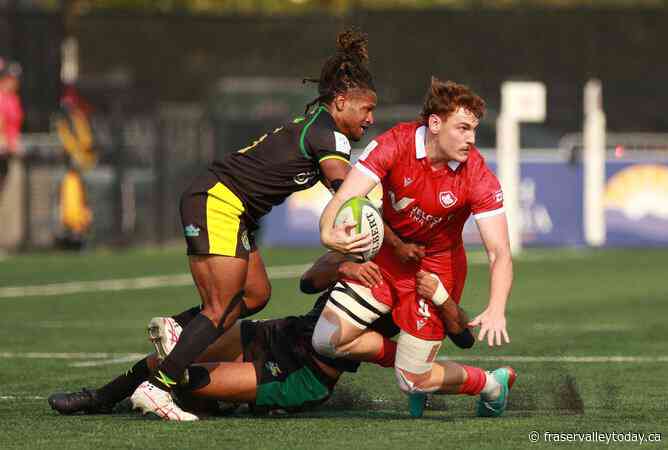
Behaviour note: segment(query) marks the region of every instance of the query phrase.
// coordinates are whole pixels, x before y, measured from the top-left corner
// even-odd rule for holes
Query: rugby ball
[[[335,220],[335,226],[344,223],[356,223],[356,227],[352,231],[353,234],[369,233],[372,239],[372,244],[371,249],[363,253],[359,254],[363,261],[368,261],[374,258],[379,251],[382,245],[384,237],[384,226],[382,216],[376,207],[365,197],[353,197],[345,202],[338,211]]]

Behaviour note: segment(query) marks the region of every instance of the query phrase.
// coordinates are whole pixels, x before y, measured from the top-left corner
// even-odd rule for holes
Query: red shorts
[[[384,245],[373,261],[380,267],[384,280],[383,284],[371,290],[376,300],[392,308],[394,322],[403,330],[413,336],[427,340],[442,340],[445,336],[445,329],[437,308],[431,301],[420,298],[417,293],[416,286],[416,272],[421,269],[437,275],[453,300],[459,305],[465,282],[467,269],[465,249],[462,245],[446,253],[442,253],[437,256],[429,256],[423,259],[419,265],[401,263],[394,255],[392,250]],[[360,284],[354,281],[345,280],[349,283]]]

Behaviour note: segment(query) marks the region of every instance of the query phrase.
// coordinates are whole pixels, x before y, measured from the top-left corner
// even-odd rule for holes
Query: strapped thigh
[[[426,340],[412,336],[404,331],[401,331],[397,343],[397,350],[396,354],[395,367],[411,373],[418,374],[424,373],[430,371],[440,348],[442,343],[441,341]]]
[[[390,311],[389,307],[375,299],[370,289],[364,286],[355,284],[349,284],[343,281],[339,281],[332,289],[327,305],[337,311],[341,317],[345,318],[350,323],[360,329],[366,329],[368,326],[382,315]]]

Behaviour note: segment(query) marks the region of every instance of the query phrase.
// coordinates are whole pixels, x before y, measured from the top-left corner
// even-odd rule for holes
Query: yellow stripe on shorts
[[[209,245],[209,253],[227,256],[235,256],[237,247],[237,239],[240,223],[240,216],[245,210],[243,205],[239,198],[222,183],[216,183],[212,188],[208,190],[208,196],[206,204],[206,215]]]

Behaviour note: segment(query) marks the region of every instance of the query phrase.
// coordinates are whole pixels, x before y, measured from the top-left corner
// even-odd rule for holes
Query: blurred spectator
[[[68,158],[68,169],[60,185],[60,221],[63,229],[56,240],[57,246],[63,249],[70,250],[79,250],[83,248],[92,222],[92,212],[88,204],[85,185],[80,172],[75,165],[72,160]]]
[[[84,247],[91,227],[93,215],[88,203],[85,184],[82,177],[82,173],[93,168],[97,162],[97,154],[93,147],[94,141],[89,121],[89,115],[92,111],[92,107],[78,92],[74,86],[66,85],[60,100],[61,110],[56,120],[56,129],[65,153],[68,169],[61,182],[59,199],[60,215],[60,228],[56,242],[58,247],[69,250],[78,250]]]
[[[93,109],[89,103],[79,94],[75,87],[67,84],[64,88],[60,101],[61,109],[56,121],[56,130],[68,158],[72,159],[75,166],[84,171],[91,169],[97,164],[97,153],[94,148],[94,139],[89,119],[89,116]]]
[[[21,153],[22,149],[20,139],[20,132],[23,119],[23,112],[18,93],[20,76],[22,70],[20,65],[15,62],[8,62],[0,57],[0,194],[2,193],[9,169],[9,159],[10,157]]]

